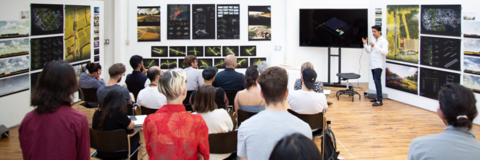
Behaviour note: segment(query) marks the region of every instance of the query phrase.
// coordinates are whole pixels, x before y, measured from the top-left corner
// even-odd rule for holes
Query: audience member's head
[[[58,107],[62,105],[66,105],[70,106],[73,103],[72,94],[77,91],[78,87],[78,83],[74,69],[70,64],[64,61],[54,61],[46,65],[43,70],[40,74],[36,83],[36,87],[32,94],[31,101],[31,106],[36,107],[36,112],[39,114],[47,113],[51,113],[55,112]]]
[[[231,54],[225,57],[225,67],[228,68],[236,68],[237,64],[237,58],[235,57],[236,56]]]
[[[110,79],[114,79],[118,81],[119,83],[121,80],[123,75],[126,71],[125,65],[124,65],[121,63],[117,63],[113,65],[109,68],[108,72],[109,70]]]
[[[187,90],[187,86],[186,85],[187,81],[187,77],[186,73],[183,69],[179,69],[177,68],[166,72],[161,75],[160,78],[159,82],[158,87],[159,92],[163,94],[167,97],[167,100],[174,100],[179,98],[183,101],[184,98],[185,100]]]
[[[130,64],[131,66],[134,70],[139,68],[143,68],[143,57],[138,55],[135,55],[131,57],[130,60]]]
[[[189,55],[185,57],[184,62],[185,68],[191,67],[194,68],[198,68],[198,64],[197,57],[193,55]]]
[[[260,62],[258,65],[258,69],[260,75],[265,69],[269,67],[268,63],[265,61]]]
[[[474,95],[472,91],[466,88],[459,84],[445,84],[441,89],[438,96],[439,103],[440,107],[437,111],[439,117],[448,123],[448,125],[451,125],[455,127],[467,127],[471,130],[473,120],[478,114],[476,106],[476,100]]]
[[[111,118],[111,116],[108,116],[114,113],[127,113],[127,102],[123,94],[120,90],[115,89],[110,91],[109,91],[105,97],[102,103],[99,107],[99,110],[102,111],[101,113],[99,126],[100,130],[103,130],[103,126],[106,120]]]
[[[267,106],[270,105],[275,105],[279,103],[283,103],[288,93],[287,84],[288,86],[288,76],[286,70],[282,68],[278,67],[274,66],[276,67],[270,67],[266,69],[258,79],[258,83],[260,84],[261,90],[262,95],[266,102]]]
[[[306,62],[302,64],[301,68],[301,72],[302,72],[307,68],[312,68],[310,69],[315,70],[313,64],[310,62]]]
[[[245,79],[244,86],[247,90],[248,89],[253,86],[256,86],[257,84],[257,80],[259,76],[259,73],[257,67],[253,66],[249,67],[248,67],[245,73]]]
[[[215,89],[213,86],[209,85],[203,85],[198,89],[194,100],[193,107],[193,111],[197,112],[198,113],[204,113],[212,111],[218,108],[215,102]]]
[[[88,63],[86,66],[87,71],[88,69],[88,73],[93,74],[94,74],[96,71],[98,75],[97,76],[101,74],[101,70],[102,68],[100,64],[98,63]]]
[[[218,73],[218,68],[214,66],[208,66],[210,67],[206,67],[202,72],[202,77],[203,77],[205,81],[213,81],[215,78],[217,71]]]
[[[301,81],[305,83],[301,83],[303,84],[309,89],[313,89],[315,88],[315,84],[316,82],[317,76],[316,72],[312,69],[310,68],[306,68],[306,69],[302,71],[302,76]]]
[[[299,133],[295,133],[285,137],[278,141],[271,154],[269,160],[317,160],[321,159],[321,155],[319,150],[313,141],[308,138],[305,136]]]
[[[157,66],[154,66],[150,67],[147,71],[147,76],[151,82],[156,82],[157,78],[158,80],[159,78],[162,73],[161,69]]]

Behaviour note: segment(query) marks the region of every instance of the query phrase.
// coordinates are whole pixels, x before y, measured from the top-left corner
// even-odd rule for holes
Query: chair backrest
[[[130,90],[130,91],[134,96],[135,101],[139,100],[137,98],[140,91],[141,90]]]
[[[192,91],[187,91],[187,95],[183,102],[183,104],[185,107],[186,111],[192,111],[192,108],[190,104],[189,105],[189,101],[191,94],[194,92]]]
[[[90,128],[90,142],[91,148],[93,148],[97,150],[97,151],[106,152],[121,152],[128,151],[128,142],[127,140],[128,136],[126,130],[122,129],[113,131],[101,131]]]
[[[288,109],[288,113],[289,112],[293,115],[297,117],[305,122],[309,124],[312,130],[317,129],[323,129],[324,125],[323,119],[324,115],[323,112],[317,113],[318,114],[307,115],[303,114],[299,114],[292,110]]]
[[[143,106],[139,107],[141,108],[141,111],[142,115],[148,115],[156,112],[158,109],[153,109],[147,108]]]
[[[257,112],[249,112],[238,109],[237,113],[238,115],[238,126],[240,126],[242,122],[251,117],[257,114]]]
[[[133,106],[134,108],[133,104],[127,104],[127,115],[134,115],[133,110]]]
[[[97,88],[80,88],[82,94],[81,99],[82,99],[87,102],[98,102],[97,93],[96,95],[97,91]]]
[[[237,151],[237,131],[232,131],[232,132],[213,134],[209,134],[209,138],[208,139],[209,141],[210,153],[219,154],[228,153],[232,153]]]
[[[227,98],[229,101],[229,105],[234,105],[234,101],[237,93],[239,91],[235,91],[233,92],[226,92]]]

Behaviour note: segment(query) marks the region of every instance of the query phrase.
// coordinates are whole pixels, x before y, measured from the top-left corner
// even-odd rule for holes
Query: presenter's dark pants
[[[382,73],[382,69],[378,68],[370,70],[372,71],[372,73],[376,89],[377,99],[378,102],[383,103],[382,100],[382,91],[381,78],[380,78]]]

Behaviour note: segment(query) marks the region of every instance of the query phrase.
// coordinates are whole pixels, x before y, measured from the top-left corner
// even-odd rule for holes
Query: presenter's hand
[[[363,44],[367,44],[368,40],[368,38],[363,38],[362,36],[362,40]]]
[[[370,42],[371,47],[374,47],[376,45],[374,43]]]

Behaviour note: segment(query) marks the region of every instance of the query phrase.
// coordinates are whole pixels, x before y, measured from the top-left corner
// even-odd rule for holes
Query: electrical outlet
[[[110,43],[109,39],[105,39],[104,45],[105,44],[109,44]]]

